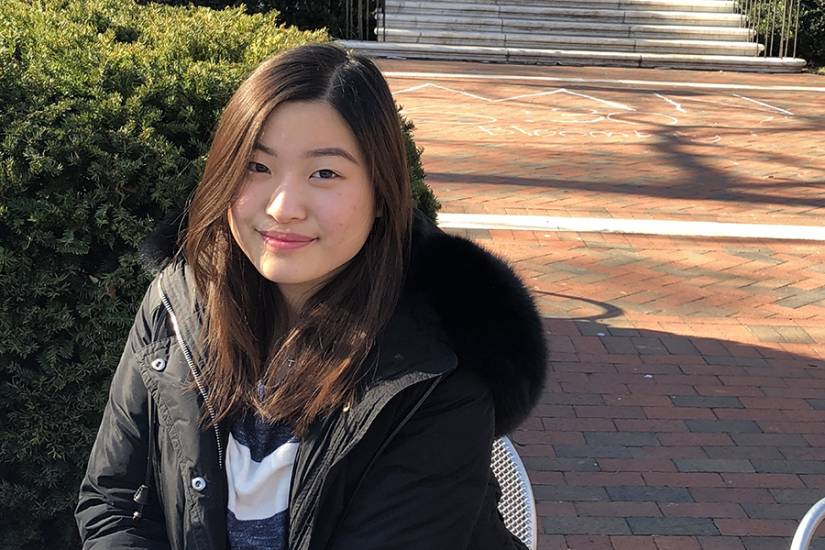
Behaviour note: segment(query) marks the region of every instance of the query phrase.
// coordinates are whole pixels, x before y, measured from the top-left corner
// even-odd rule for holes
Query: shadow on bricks
[[[538,507],[540,548],[683,549],[789,549],[792,535],[806,510],[825,495],[825,361],[722,339],[690,337],[659,331],[611,326],[610,320],[623,314],[617,307],[584,299],[602,312],[585,318],[546,318],[545,326],[550,352],[549,376],[544,395],[532,415],[511,437],[528,469]],[[811,548],[825,548],[818,540]]]

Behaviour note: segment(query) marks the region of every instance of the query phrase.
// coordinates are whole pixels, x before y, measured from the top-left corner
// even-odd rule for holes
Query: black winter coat
[[[289,550],[459,550],[501,550],[525,548],[506,528],[496,508],[501,492],[490,469],[492,440],[517,428],[536,403],[544,382],[546,355],[541,322],[528,292],[507,265],[469,240],[445,234],[416,211],[409,273],[397,311],[372,350],[379,365],[360,402],[317,420],[298,448],[289,500]],[[192,363],[191,348],[201,327],[201,310],[195,302],[191,269],[181,261],[169,261],[175,246],[174,232],[162,226],[149,241],[148,254],[165,264],[145,294],[112,381],[109,398],[81,487],[76,515],[84,549],[132,548],[218,550],[227,548],[227,484],[223,464],[229,426],[199,431],[196,421],[209,388],[203,387],[198,365]],[[149,497],[141,520],[133,521],[135,490],[151,476]],[[184,386],[196,375],[201,391],[185,391]]]

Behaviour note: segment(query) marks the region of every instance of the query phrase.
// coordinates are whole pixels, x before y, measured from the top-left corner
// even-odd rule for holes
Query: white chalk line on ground
[[[427,88],[435,88],[473,98],[491,103],[500,103],[520,99],[535,98],[558,94],[566,94],[591,100],[602,104],[612,108],[616,108],[629,111],[634,111],[637,109],[618,102],[606,100],[561,88],[526,94],[522,94],[505,98],[492,99],[468,92],[447,87],[439,84],[431,83],[422,84],[399,90],[393,92],[393,95],[412,92]]]
[[[732,223],[691,221],[622,219],[610,218],[562,217],[525,215],[467,214],[458,213],[438,213],[438,226],[447,229],[491,229],[599,233],[616,233],[694,237],[714,237],[821,241],[825,241],[825,227],[811,226]]]
[[[734,93],[733,95],[742,99],[764,106],[782,113],[788,115],[793,115],[793,113],[787,110],[779,108],[761,101],[760,101]]]
[[[681,104],[666,97],[658,93],[653,94],[662,99],[670,104],[674,106],[675,109],[679,112],[686,113],[685,109],[683,108]]]
[[[809,86],[774,85],[760,85],[725,83],[712,83],[669,81],[658,81],[623,79],[591,79],[585,78],[490,74],[450,73],[406,71],[384,71],[384,76],[390,78],[462,79],[505,80],[560,82],[587,84],[599,84],[664,87],[670,87],[694,89],[759,90],[768,91],[790,91],[820,93],[825,93],[825,87]]]

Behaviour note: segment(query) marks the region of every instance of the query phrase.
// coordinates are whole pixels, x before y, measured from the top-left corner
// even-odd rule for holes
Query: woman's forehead
[[[343,159],[349,155],[358,161],[358,143],[347,123],[333,107],[324,101],[290,101],[276,107],[268,116],[257,139],[256,148],[272,156],[318,156],[317,151],[332,151],[338,149],[344,152]]]

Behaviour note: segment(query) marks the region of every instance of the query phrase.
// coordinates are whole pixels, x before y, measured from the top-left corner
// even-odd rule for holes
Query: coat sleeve
[[[80,489],[75,515],[84,550],[127,548],[136,549],[168,549],[169,545],[165,530],[165,523],[160,513],[154,490],[150,491],[149,501],[145,507],[143,518],[136,522],[132,516],[138,505],[133,501],[134,492],[144,482],[149,432],[147,402],[147,390],[142,380],[138,363],[141,351],[157,335],[159,310],[151,304],[160,302],[153,298],[155,280],[148,288],[129,334],[125,347],[111,383],[108,400]]]
[[[488,387],[475,376],[457,371],[446,377],[427,398],[420,408],[377,458],[357,489],[326,550],[360,549],[427,550],[466,550],[485,498],[489,479],[494,429],[494,408],[492,395]]]

